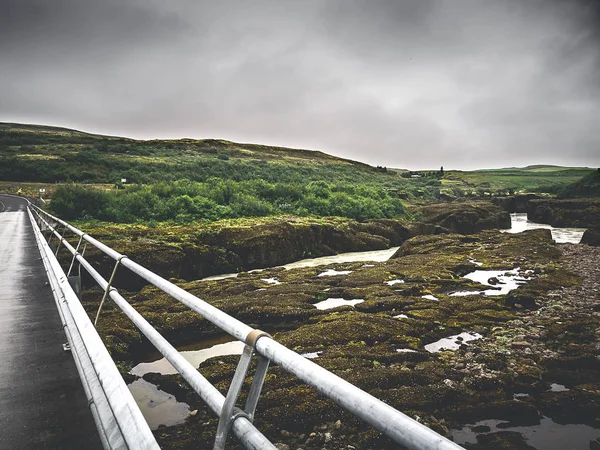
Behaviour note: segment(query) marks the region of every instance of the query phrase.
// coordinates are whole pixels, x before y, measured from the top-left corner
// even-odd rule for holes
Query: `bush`
[[[106,215],[106,209],[110,201],[109,195],[101,191],[86,189],[77,185],[62,185],[57,188],[50,206],[52,211],[58,216],[67,220],[78,219],[88,216],[103,219]]]
[[[256,180],[236,182],[230,180],[212,179],[206,183],[183,180],[169,183],[160,181],[150,185],[128,185],[126,189],[107,192],[86,189],[76,184],[58,187],[51,205],[58,215],[67,219],[77,219],[86,215],[92,218],[126,223],[155,221],[172,221],[183,223],[199,220],[213,221],[224,218],[255,217],[294,213],[300,215],[330,216],[335,215],[361,220],[376,218],[391,218],[405,216],[405,209],[400,199],[391,196],[384,188],[365,184],[345,183],[329,183],[322,181],[313,181],[304,186],[298,183],[273,183],[263,180]]]

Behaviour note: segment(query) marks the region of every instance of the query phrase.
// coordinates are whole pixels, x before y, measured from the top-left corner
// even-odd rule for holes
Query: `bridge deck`
[[[0,448],[13,450],[28,449],[80,449],[93,450],[102,448],[72,356],[63,350],[62,345],[66,340],[50,288],[45,286],[46,276],[25,209],[25,203],[22,199],[0,195]]]

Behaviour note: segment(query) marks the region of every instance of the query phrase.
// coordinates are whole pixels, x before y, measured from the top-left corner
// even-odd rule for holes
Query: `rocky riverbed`
[[[597,263],[600,249],[582,245],[554,244],[549,230],[536,230],[514,235],[488,231],[468,236],[453,234],[415,237],[405,242],[390,261],[370,264],[362,262],[287,270],[280,267],[225,280],[178,282],[184,288],[247,323],[271,332],[277,340],[303,354],[311,354],[313,361],[447,436],[487,419],[498,419],[507,432],[475,427],[477,443],[465,443],[465,448],[531,448],[522,434],[513,431],[515,426],[534,426],[547,417],[558,423],[585,424],[600,435],[600,317],[600,276]],[[397,448],[389,441],[277,367],[270,368],[255,421],[262,431],[282,448],[300,449]],[[218,421],[178,375],[148,374],[143,378],[190,406],[191,414],[183,424],[154,430],[163,448],[189,449],[211,445]],[[176,343],[195,342],[214,335],[217,331],[201,317],[149,286],[131,297],[133,305],[167,337]],[[125,373],[145,353],[145,342],[118,311],[107,307],[99,328]],[[224,356],[203,361],[199,370],[225,394],[239,356]],[[502,288],[503,276],[515,275],[517,287],[504,295],[483,295],[490,290]],[[330,298],[354,300],[350,305],[320,310],[314,305]],[[428,345],[456,335],[454,350],[428,351]],[[482,285],[464,276],[483,269],[504,275],[491,277]],[[83,300],[91,311],[98,295],[89,292]],[[551,391],[552,384],[566,386],[564,391]],[[451,295],[467,291],[471,296]],[[332,270],[332,276],[318,276]]]

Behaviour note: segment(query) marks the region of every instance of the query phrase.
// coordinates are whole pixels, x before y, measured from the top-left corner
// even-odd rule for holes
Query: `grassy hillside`
[[[555,193],[589,173],[591,169],[542,166],[466,172],[456,171],[408,172],[376,167],[314,151],[238,143],[215,139],[141,140],[91,134],[57,127],[0,123],[0,190],[13,193],[20,188],[25,195],[34,196],[40,189],[46,189],[45,197],[53,199],[50,208],[67,219],[89,218],[115,222],[160,221],[174,220],[181,223],[202,219],[209,220],[276,215],[321,216],[338,216],[359,219],[407,217],[404,201],[428,202],[441,198],[499,195],[525,191]]]
[[[89,218],[120,222],[176,220],[181,223],[200,219],[215,220],[227,218],[291,214],[295,215],[342,216],[356,219],[405,217],[406,211],[401,199],[434,200],[439,192],[439,179],[408,180],[386,169],[328,155],[322,152],[236,143],[219,140],[194,140],[190,139],[141,141],[123,138],[100,136],[59,128],[0,123],[0,185],[12,191],[24,184],[28,195],[47,184],[46,196],[53,199],[51,206],[55,212],[68,219]],[[49,183],[63,183],[56,188]]]
[[[326,176],[334,180],[367,179],[378,173],[376,169],[361,163],[331,156],[321,152],[236,143],[214,139],[198,140],[186,139],[141,141],[130,139],[95,135],[60,128],[13,124],[0,124],[0,179],[7,181],[52,182],[115,183],[125,177],[129,183],[149,183],[187,178],[196,181],[205,181],[213,176],[238,181],[260,178],[270,181],[293,181],[304,176],[314,178]]]
[[[600,197],[600,168],[599,168],[577,181],[564,187],[558,195],[563,198],[576,197]]]
[[[538,166],[530,166],[522,168],[513,168],[467,171],[446,171],[442,183],[442,192],[449,192],[480,195],[484,193],[494,194],[524,192],[530,192],[556,194],[564,187],[579,180],[583,177],[591,173],[593,169],[582,167]]]

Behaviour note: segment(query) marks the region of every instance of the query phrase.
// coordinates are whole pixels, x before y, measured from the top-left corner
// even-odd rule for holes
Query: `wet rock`
[[[511,347],[519,349],[523,349],[531,346],[532,345],[528,342],[524,341],[514,341],[511,343]]]
[[[485,229],[494,228],[510,228],[511,223],[510,216],[506,211],[490,202],[482,201],[462,202],[440,203],[423,206],[417,210],[425,219],[425,222],[431,223],[446,229],[451,233],[466,234],[471,234]]]
[[[540,223],[545,223],[557,227],[593,227],[600,223],[600,199],[596,198],[583,199],[580,198],[576,199],[534,199],[529,202],[529,207],[527,212],[529,220]]]
[[[584,233],[580,244],[585,244],[593,246],[600,246],[600,227],[595,227],[593,228],[588,228]]]
[[[477,444],[466,444],[465,448],[469,450],[486,450],[490,449],[505,450],[537,450],[533,447],[528,445],[524,437],[520,433],[509,431],[502,431],[500,432],[485,434],[481,434],[477,436]]]
[[[583,423],[592,426],[597,426],[600,412],[600,395],[593,392],[573,390],[558,392],[543,392],[537,399],[539,409],[545,414],[549,415],[556,423]]]
[[[529,203],[531,200],[541,198],[535,194],[520,194],[515,196],[505,197],[496,197],[492,199],[492,202],[502,207],[502,208],[510,213],[526,213],[529,208]]]

